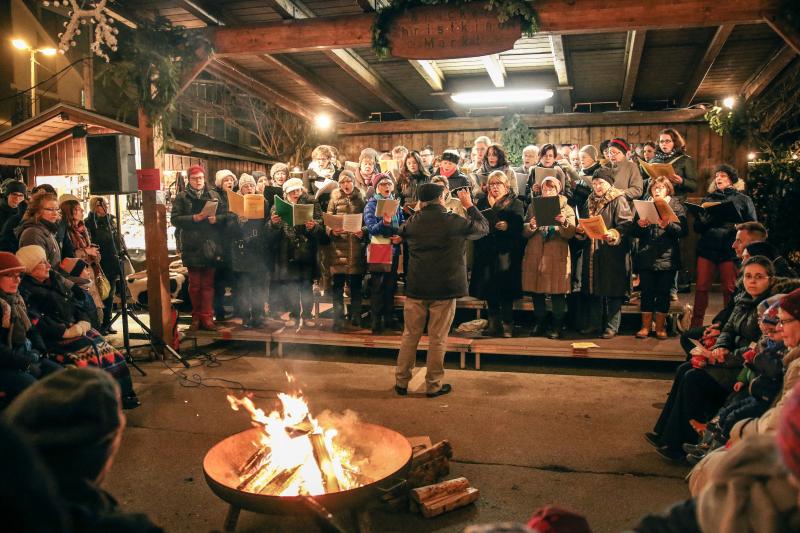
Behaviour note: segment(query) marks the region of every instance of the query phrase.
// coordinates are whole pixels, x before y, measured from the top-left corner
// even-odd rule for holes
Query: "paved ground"
[[[465,475],[482,492],[478,504],[428,521],[408,513],[374,512],[371,516],[374,531],[461,531],[467,524],[503,520],[526,520],[534,509],[548,503],[559,503],[586,514],[595,531],[621,531],[634,525],[640,516],[686,497],[685,469],[662,463],[640,436],[650,429],[664,400],[674,367],[581,361],[561,362],[550,360],[488,358],[484,371],[456,370],[457,360],[452,354],[446,375],[456,392],[433,400],[422,395],[399,398],[393,394],[393,354],[327,348],[291,347],[283,360],[251,356],[263,352],[260,344],[238,343],[206,347],[219,361],[213,367],[194,359],[188,372],[170,365],[190,380],[181,380],[161,363],[146,363],[147,377],[134,379],[144,406],[128,414],[128,426],[119,455],[106,485],[126,509],[146,512],[169,532],[201,532],[220,528],[227,508],[205,485],[201,465],[204,454],[216,441],[250,426],[246,416],[230,410],[224,394],[244,387],[266,404],[287,387],[285,370],[296,376],[314,412],[353,410],[365,421],[386,425],[406,435],[428,435],[435,441],[448,437],[454,446],[453,476]],[[314,531],[310,525],[242,512],[238,531]]]

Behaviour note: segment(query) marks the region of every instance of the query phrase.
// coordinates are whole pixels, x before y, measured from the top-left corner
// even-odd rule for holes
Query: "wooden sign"
[[[138,189],[144,191],[157,191],[161,189],[161,179],[160,170],[156,168],[147,168],[145,169],[137,169]]]
[[[475,3],[461,7],[427,6],[413,9],[397,17],[393,23],[388,33],[390,52],[393,57],[408,59],[450,59],[483,56],[510,50],[522,34],[519,20],[511,19],[501,25],[494,11],[486,11],[484,3]]]

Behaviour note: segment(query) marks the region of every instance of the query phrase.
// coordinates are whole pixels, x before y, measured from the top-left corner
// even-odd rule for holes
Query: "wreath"
[[[388,4],[378,10],[372,28],[372,47],[378,57],[384,58],[390,56],[390,45],[388,37],[389,30],[396,17],[411,9],[424,6],[441,5],[448,5],[464,7],[476,1],[484,3],[484,9],[496,13],[498,20],[501,24],[516,18],[520,21],[522,35],[531,36],[537,32],[539,28],[537,14],[531,4],[524,0],[393,0]]]

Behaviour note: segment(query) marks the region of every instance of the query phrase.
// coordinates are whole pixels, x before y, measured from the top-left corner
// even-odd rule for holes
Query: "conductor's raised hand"
[[[469,189],[464,188],[457,190],[457,196],[462,205],[466,210],[473,206],[472,198]]]

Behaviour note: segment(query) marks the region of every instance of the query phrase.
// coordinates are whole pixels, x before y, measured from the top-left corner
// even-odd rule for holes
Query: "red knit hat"
[[[784,462],[787,467],[796,477],[800,478],[800,384],[797,384],[789,394],[781,409],[781,414],[777,434],[777,446]]]
[[[202,173],[202,174],[206,175],[206,173],[205,168],[201,165],[194,165],[190,166],[187,172],[187,176],[191,176],[194,174]]]
[[[0,252],[0,276],[16,273],[20,273],[25,271],[25,267],[14,254],[7,252]]]
[[[591,533],[591,530],[585,517],[571,511],[555,506],[545,506],[536,511],[527,524],[529,528],[539,533]]]
[[[788,313],[797,319],[800,319],[800,289],[796,289],[783,297],[780,301],[780,306],[782,310]]]
[[[624,155],[625,154],[630,151],[630,147],[625,139],[619,138],[612,138],[609,143],[609,147],[614,147],[621,151]]]
[[[395,184],[394,180],[390,174],[386,173],[380,173],[373,176],[372,185],[376,190],[378,185],[381,181],[388,180],[394,185]]]

